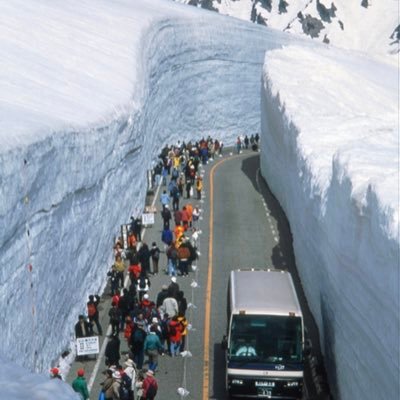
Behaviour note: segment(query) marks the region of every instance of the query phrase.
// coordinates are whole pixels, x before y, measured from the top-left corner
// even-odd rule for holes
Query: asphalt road
[[[226,399],[224,354],[220,346],[221,340],[226,331],[226,306],[228,277],[230,270],[240,268],[285,268],[292,272],[302,305],[308,330],[312,332],[314,346],[318,342],[315,325],[309,313],[295,268],[290,230],[284,214],[259,173],[259,154],[249,151],[239,155],[230,155],[227,150],[224,157],[211,162],[204,167],[204,195],[202,201],[181,199],[181,206],[189,201],[194,205],[198,204],[202,209],[202,216],[198,226],[202,231],[199,244],[201,255],[196,263],[197,269],[187,277],[178,277],[178,282],[188,301],[194,304],[196,308],[188,309],[187,317],[192,326],[188,337],[188,350],[192,353],[192,357],[181,358],[161,357],[156,377],[159,383],[158,399],[162,400],[166,399],[183,398],[177,394],[177,389],[182,386],[190,392],[185,399]],[[78,368],[85,367],[88,382],[94,380],[90,399],[95,400],[101,388],[100,383],[104,378],[103,372],[105,368],[104,359],[99,356],[95,361],[74,362],[67,381],[72,381]],[[143,240],[150,245],[154,241],[161,247],[161,217],[157,212],[155,225],[146,229]],[[163,283],[169,283],[169,277],[163,273],[151,278],[152,283],[150,295],[154,300]],[[107,313],[110,306],[110,297],[106,292],[101,301],[101,317],[104,332],[108,321]],[[154,202],[160,211],[159,198],[148,198],[148,204]],[[160,262],[161,270],[166,264],[166,256],[162,255]],[[121,350],[128,351],[121,333]],[[197,284],[196,288],[190,287],[193,282]]]

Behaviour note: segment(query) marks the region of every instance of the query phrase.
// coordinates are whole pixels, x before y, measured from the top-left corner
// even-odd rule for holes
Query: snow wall
[[[290,223],[297,266],[310,307],[319,327],[331,389],[336,399],[351,400],[399,398],[399,248],[398,224],[399,184],[398,178],[399,150],[398,135],[397,69],[340,53],[331,48],[315,53],[294,46],[266,53],[261,104],[262,114],[262,128],[261,170],[271,189],[283,207]]]
[[[260,80],[265,50],[295,39],[251,24],[163,1],[101,1],[41,2],[41,7],[14,0],[3,7],[0,27],[3,47],[7,48],[8,56],[0,68],[1,103],[0,204],[0,300],[1,341],[0,356],[36,371],[46,372],[50,365],[70,343],[78,314],[84,312],[88,294],[101,291],[111,261],[113,241],[120,225],[141,212],[146,192],[146,174],[163,145],[210,134],[228,143],[239,133],[260,131]],[[31,30],[20,29],[29,23]]]

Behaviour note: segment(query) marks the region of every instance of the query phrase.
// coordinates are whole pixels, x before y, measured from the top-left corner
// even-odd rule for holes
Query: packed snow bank
[[[25,369],[14,363],[11,363],[7,360],[0,358],[0,376],[1,398],[9,400],[55,400],[79,400],[82,398],[75,392],[74,392],[70,385],[58,379],[49,380],[49,376],[31,373]]]
[[[112,243],[120,224],[128,222],[131,213],[137,214],[141,211],[146,190],[146,172],[164,144],[208,134],[228,141],[241,132],[257,132],[260,124],[259,93],[264,52],[288,41],[290,37],[239,21],[164,1],[97,0],[47,1],[31,3],[13,0],[3,4],[0,16],[0,47],[6,55],[0,65],[0,181],[0,288],[1,352],[4,357],[37,371],[45,371],[69,343],[78,314],[85,311],[85,296],[101,290],[110,262]]]
[[[399,157],[397,79],[397,69],[327,48],[317,54],[306,49],[292,46],[284,49],[271,51],[266,54],[263,78],[261,171],[284,209],[291,225],[297,264],[309,304],[319,326],[331,384],[338,399],[399,398],[399,209]]]

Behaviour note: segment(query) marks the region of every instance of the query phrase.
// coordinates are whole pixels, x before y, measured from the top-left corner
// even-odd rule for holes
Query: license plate
[[[255,386],[260,388],[263,387],[275,387],[275,382],[265,381],[256,381],[255,384]]]

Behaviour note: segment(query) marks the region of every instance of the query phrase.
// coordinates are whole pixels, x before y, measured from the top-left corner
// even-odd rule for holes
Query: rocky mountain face
[[[400,27],[398,17],[397,2],[392,0],[254,0],[173,0],[178,2],[217,12],[226,15],[246,20],[273,28],[297,34],[305,35],[315,40],[354,50],[388,56],[393,59],[399,51]]]

